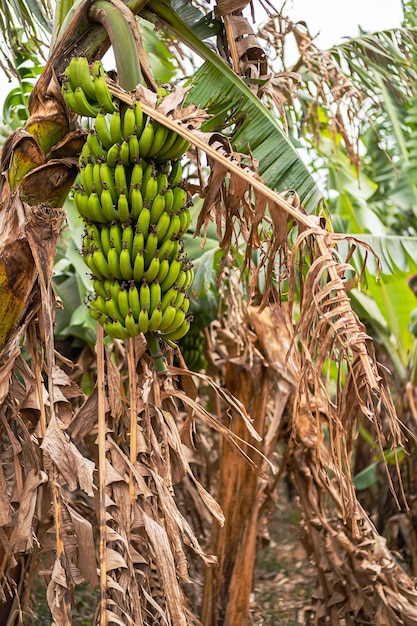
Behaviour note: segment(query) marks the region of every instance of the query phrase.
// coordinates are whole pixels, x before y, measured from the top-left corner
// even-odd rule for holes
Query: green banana
[[[111,276],[119,280],[123,280],[123,276],[121,272],[120,263],[120,258],[115,247],[113,245],[109,251],[107,256],[108,266],[109,267]]]
[[[88,201],[89,195],[82,189],[77,189],[74,194],[74,201],[76,205],[77,209],[81,216],[87,219],[92,219],[90,214]]]
[[[133,253],[132,255],[133,247],[134,233],[133,226],[129,223],[124,223],[123,225],[122,238],[122,247],[126,246],[132,259],[133,259]]]
[[[164,195],[159,192],[154,199],[150,208],[151,213],[150,217],[152,225],[157,223],[164,211],[165,205],[165,200]]]
[[[97,295],[100,295],[104,300],[107,296],[107,294],[104,281],[97,278],[93,280],[93,286]]]
[[[100,61],[96,61],[93,66],[93,73],[94,87],[97,101],[103,111],[107,113],[111,113],[115,112],[116,108],[113,102],[112,97],[107,84],[105,72],[102,64]]]
[[[174,259],[171,263],[168,274],[165,278],[161,283],[161,287],[162,293],[164,293],[173,286],[177,279],[182,269],[182,260],[178,259]]]
[[[106,116],[103,112],[97,114],[95,121],[95,129],[99,140],[106,151],[110,149],[113,144],[113,141],[109,129]]]
[[[161,304],[163,312],[169,306],[173,306],[175,301],[177,297],[178,289],[177,287],[171,287],[170,289],[165,292],[161,299]],[[162,290],[160,287],[160,291],[162,294]]]
[[[123,115],[122,128],[122,133],[124,140],[128,140],[132,135],[136,136],[136,128],[137,128],[135,111],[133,106],[128,106],[125,110]]]
[[[127,247],[126,242],[122,242],[123,245],[119,260],[120,271],[122,275],[123,279],[128,281],[133,278],[133,270],[131,262],[131,257],[129,249]]]
[[[139,292],[137,287],[135,281],[131,281],[129,287],[128,294],[129,306],[135,317],[135,319],[138,319],[140,308],[140,301]]]
[[[97,104],[96,94],[92,77],[90,73],[90,69],[88,61],[86,57],[78,57],[76,65],[77,77],[77,86],[82,88],[88,100],[93,104]]]
[[[141,157],[147,157],[151,149],[154,136],[154,130],[152,125],[149,121],[143,129],[139,139],[139,153]]]
[[[110,225],[110,237],[112,245],[116,250],[116,251],[119,256],[122,249],[122,234],[121,230],[120,225],[117,221],[113,221]]]
[[[158,274],[157,278],[159,282],[163,282],[165,279],[169,271],[170,266],[170,262],[167,258],[163,258],[160,262]]]
[[[141,133],[145,122],[145,118],[143,112],[140,101],[136,99],[133,105],[133,109],[135,114],[136,134],[139,136]]]
[[[132,252],[132,259],[135,259],[137,254],[144,249],[145,245],[145,240],[143,234],[138,225],[137,223],[136,225],[133,239]]]
[[[159,305],[161,308],[161,288],[158,280],[154,278],[150,286],[150,311],[153,312]]]
[[[157,178],[152,174],[145,183],[145,173],[141,188],[143,199],[144,204],[150,206],[156,197],[158,193],[158,183]]]
[[[121,143],[123,140],[121,125],[121,118],[119,110],[115,110],[112,114],[110,118],[109,125],[110,134],[113,142],[113,144]]]
[[[150,224],[150,210],[148,207],[144,206],[143,207],[139,214],[137,223],[139,227],[145,238],[147,238],[149,230]]]
[[[144,310],[148,311],[150,307],[150,288],[147,282],[143,280],[139,289],[139,294],[141,309]]]
[[[104,226],[101,228],[100,237],[100,241],[102,250],[106,257],[111,246],[110,228],[108,226]]]
[[[170,148],[166,150],[162,150],[159,154],[155,156],[155,160],[160,161],[172,161],[178,159],[185,154],[190,147],[190,143],[179,135],[174,143]]]
[[[155,231],[155,227],[151,226],[146,239],[146,246],[144,254],[146,267],[148,267],[152,260],[157,254],[158,241],[158,237]]]
[[[181,325],[174,331],[163,335],[164,340],[166,341],[170,341],[174,342],[177,341],[186,335],[190,328],[190,321],[186,318]]]
[[[172,213],[176,214],[186,206],[188,202],[188,194],[186,190],[181,186],[177,186],[172,189],[173,194],[173,198]]]
[[[184,310],[180,308],[179,310],[176,310],[176,313],[172,322],[170,326],[163,330],[167,333],[172,333],[178,329],[183,323],[185,319],[185,314]]]
[[[107,188],[110,192],[112,198],[113,204],[117,205],[118,195],[115,187],[112,170],[108,164],[103,162],[104,163],[100,163],[100,177],[103,185],[103,189]]]
[[[117,302],[118,303],[118,307],[123,317],[127,316],[130,310],[128,292],[129,291],[123,285],[120,289]]]
[[[179,184],[182,179],[182,175],[183,169],[181,163],[181,162],[178,158],[178,160],[171,162],[171,168],[170,172],[168,176],[168,181],[171,186],[171,187],[175,187]]]
[[[121,161],[118,161],[115,167],[114,172],[115,187],[119,194],[124,191],[127,192],[128,186],[126,175],[125,167]]]
[[[143,199],[141,191],[138,185],[134,186],[130,186],[129,193],[130,208],[131,214],[131,219],[135,222],[137,222],[141,213],[143,209]],[[150,211],[148,208],[149,214],[149,223],[150,221]],[[143,216],[143,220],[145,220],[145,216]]]
[[[139,326],[136,322],[135,318],[132,312],[128,312],[128,313],[125,318],[125,325],[126,329],[129,334],[130,337],[134,337],[136,336],[141,332]]]
[[[158,239],[158,243],[164,240],[167,233],[170,227],[172,218],[165,212],[163,212],[155,226],[155,231]]]
[[[142,161],[138,160],[134,163],[133,168],[131,174],[130,182],[130,186],[132,187],[141,186],[143,178],[143,172]]]
[[[123,340],[129,338],[130,336],[125,326],[118,321],[109,321],[102,324],[105,331],[109,336]]]
[[[120,147],[119,154],[119,158],[122,164],[126,167],[130,165],[131,164],[130,157],[130,146],[129,141],[125,140],[123,140]]]
[[[128,140],[127,139],[129,146],[129,162],[134,163],[138,161],[140,155],[139,150],[139,142],[138,138],[136,134],[132,134]]]
[[[86,95],[81,87],[76,87],[74,91],[74,96],[76,107],[75,112],[83,116],[95,118],[100,111],[100,108],[90,103],[87,99]]]
[[[150,262],[144,274],[144,279],[149,283],[150,283],[157,278],[160,266],[160,263],[159,258],[156,254],[153,259]]]
[[[94,264],[97,269],[99,273],[94,275],[98,278],[112,278],[112,273],[110,270],[108,262],[102,250],[97,248],[93,253],[93,258]]]
[[[64,74],[68,80],[68,84],[71,91],[74,91],[76,87],[78,87],[81,85],[78,82],[79,78],[78,77],[78,57],[73,57],[70,62],[66,67],[64,71]]]
[[[111,222],[118,219],[118,213],[113,203],[113,200],[110,192],[106,184],[104,184],[100,199],[101,199],[101,203],[103,214],[106,218],[108,222]]]
[[[169,184],[168,177],[166,173],[166,171],[160,171],[157,177],[158,183],[158,194],[160,194],[164,195],[167,188],[168,188]]]
[[[155,332],[155,331],[159,330],[160,324],[163,316],[160,304],[158,304],[156,308],[153,310],[149,319],[148,331]]]
[[[102,223],[106,223],[106,219],[103,214],[100,202],[100,198],[97,193],[94,189],[90,194],[88,200],[88,205],[90,213],[92,216],[92,220],[96,222]]]
[[[138,324],[140,331],[140,332],[144,333],[148,332],[149,324],[149,319],[148,314],[146,309],[141,309],[139,313]]]
[[[159,256],[160,260],[167,259],[171,259],[177,256],[179,245],[178,239],[167,238],[169,239],[165,239],[162,243],[159,248]]]
[[[183,234],[187,232],[189,227],[191,223],[191,214],[188,208],[186,208],[181,211],[180,211],[179,215],[181,224],[180,232]]]
[[[135,257],[134,261],[133,272],[133,277],[135,282],[139,283],[143,278],[145,270],[145,266],[143,250],[139,250]]]
[[[106,160],[108,165],[112,168],[114,168],[119,160],[120,144],[121,146],[120,142],[117,142],[112,144],[107,153]]]
[[[96,295],[96,297],[89,302],[89,306],[97,310],[98,312],[106,314],[106,298],[101,296],[102,295]]]
[[[94,165],[91,156],[87,163],[80,168],[80,180],[82,185],[84,189],[87,194],[91,194],[93,190],[94,180]]]
[[[154,131],[153,136],[152,143],[148,152],[147,156],[151,157],[156,157],[158,154],[164,147],[169,131],[167,127],[154,121],[152,125]]]
[[[169,227],[165,234],[165,238],[168,240],[172,238],[174,239],[180,234],[181,230],[181,220],[179,216],[180,215],[172,215]]]
[[[124,191],[119,193],[119,196],[117,205],[117,209],[120,222],[125,223],[130,219],[130,208],[128,198]]]
[[[106,151],[99,142],[97,132],[94,130],[90,130],[87,136],[86,142],[89,148],[91,155],[96,159],[105,159],[107,153]]]
[[[103,185],[101,181],[100,170],[100,162],[96,161],[93,166],[93,178],[95,189],[95,190],[100,197],[101,199],[101,195],[103,190]]]
[[[173,322],[175,318],[177,312],[176,308],[172,305],[168,305],[165,309],[162,307],[163,314],[159,326],[159,330],[162,332],[169,328]]]
[[[117,302],[118,302],[119,295],[122,284],[118,279],[113,278],[111,282],[110,281],[109,292],[111,297]]]

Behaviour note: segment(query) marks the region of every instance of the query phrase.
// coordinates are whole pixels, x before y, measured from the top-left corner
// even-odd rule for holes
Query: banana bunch
[[[88,303],[91,316],[102,324],[107,334],[122,339],[149,332],[158,334],[168,341],[177,341],[188,332],[190,325],[188,290],[193,280],[192,264],[184,253],[183,236],[190,224],[189,195],[182,177],[181,157],[190,145],[183,138],[144,115],[138,99],[130,106],[112,99],[112,107],[105,107],[103,97],[94,104],[92,88],[89,96],[89,105],[96,109],[94,121],[79,158],[80,175],[73,190],[76,206],[85,223],[82,245],[83,258],[93,275],[94,294]],[[68,87],[74,92],[87,84],[85,62],[73,58],[67,69]],[[90,87],[96,83],[94,64]]]
[[[62,85],[62,93],[67,106],[76,113],[82,116],[95,118],[98,113],[103,110],[107,113],[111,113],[115,111],[115,107],[107,84],[105,72],[102,63],[98,60],[93,64],[92,75],[90,73],[90,67],[86,57],[73,57],[65,71],[66,82]]]
[[[180,346],[183,357],[190,370],[195,371],[205,370],[207,366],[207,361],[204,352],[204,334],[200,331],[190,331],[181,341]]]

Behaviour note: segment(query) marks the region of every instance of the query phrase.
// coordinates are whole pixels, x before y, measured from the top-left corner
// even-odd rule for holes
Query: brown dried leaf
[[[70,491],[74,491],[78,485],[91,497],[94,493],[93,473],[95,468],[94,462],[82,456],[74,444],[70,439],[67,433],[59,428],[56,419],[52,419],[49,423],[45,437],[41,445],[42,449],[47,452],[66,482]]]
[[[39,486],[47,482],[48,478],[44,471],[36,472],[32,468],[25,479],[23,493],[21,494],[14,548],[14,552],[25,552],[31,550],[33,546],[33,537],[32,522],[35,510],[37,499],[37,491]]]

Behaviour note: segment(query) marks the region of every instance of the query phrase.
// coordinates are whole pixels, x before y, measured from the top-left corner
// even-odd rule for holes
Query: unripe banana
[[[97,269],[99,273],[94,275],[98,278],[102,277],[103,278],[112,278],[112,273],[109,266],[108,262],[105,257],[101,249],[97,249],[93,253],[93,258],[94,264]]]
[[[128,290],[123,286],[121,288],[119,292],[118,301],[117,301],[120,312],[124,318],[127,316],[130,310],[129,299],[128,294]]]
[[[74,194],[74,201],[76,205],[77,209],[81,216],[87,219],[91,219],[88,203],[88,199],[89,197],[87,193],[83,190],[76,190]]]
[[[175,318],[177,312],[176,308],[172,305],[168,305],[165,309],[162,307],[163,314],[159,326],[159,330],[162,332],[169,328],[173,322]]]
[[[119,154],[119,158],[122,163],[125,167],[129,166],[131,162],[130,159],[130,152],[129,141],[125,140],[123,140],[120,147]]]
[[[132,187],[141,186],[143,178],[143,173],[142,162],[141,160],[137,160],[134,164],[132,169],[130,182],[130,186]]]
[[[141,188],[144,204],[151,206],[152,202],[156,197],[158,193],[158,184],[156,176],[150,176],[145,185],[145,174],[143,180]]]
[[[146,309],[142,309],[139,313],[138,324],[140,331],[140,332],[144,333],[148,332],[149,326],[149,320],[148,313]]]
[[[90,308],[94,308],[95,309],[102,314],[106,314],[106,298],[101,296],[102,295],[97,295],[94,299],[89,302],[89,304]]]
[[[93,190],[89,196],[88,202],[89,210],[92,216],[93,221],[101,223],[106,223],[106,219],[103,214],[100,202],[100,199],[97,193]]]
[[[163,147],[161,150],[163,149],[164,153],[171,149],[174,144],[177,140],[179,135],[175,132],[177,131],[169,130],[168,134]],[[158,159],[158,155],[156,155],[155,159]],[[167,158],[166,160],[165,158],[164,162],[168,162]]]
[[[120,142],[116,142],[111,146],[107,153],[106,161],[110,168],[114,168],[119,160],[119,156],[120,148],[121,145]]]
[[[114,278],[110,281],[110,284],[109,288],[110,296],[116,301],[114,302],[118,302],[118,301],[120,290],[123,284],[118,280]]]
[[[100,107],[95,106],[88,101],[84,92],[81,87],[77,87],[74,91],[74,98],[76,107],[75,112],[83,116],[95,118],[100,111]]]
[[[143,207],[138,217],[138,221],[137,222],[139,227],[145,238],[147,238],[150,224],[150,210],[148,207],[144,206]]]
[[[151,149],[154,136],[154,130],[152,125],[149,121],[143,129],[139,139],[139,153],[141,157],[147,157]]]
[[[117,221],[113,221],[110,225],[110,234],[111,244],[116,250],[118,256],[122,249],[122,234],[121,230],[120,225]]]
[[[126,194],[124,191],[119,193],[119,196],[117,206],[117,210],[120,222],[125,223],[130,219],[130,208],[128,199]]]
[[[101,203],[103,214],[106,218],[108,222],[111,222],[118,219],[118,213],[113,203],[113,200],[110,191],[104,183],[100,199],[101,199]]]
[[[84,262],[91,271],[94,277],[99,278],[104,278],[106,277],[102,276],[99,270],[96,266],[94,260],[92,251],[87,251],[83,252],[83,258]]]
[[[145,270],[144,252],[143,250],[139,250],[135,257],[134,261],[133,272],[133,277],[135,282],[139,283],[143,278]]]
[[[133,241],[132,252],[132,259],[134,260],[139,252],[139,251],[143,251],[143,250],[145,246],[145,240],[143,234],[138,225],[136,225]]]
[[[104,300],[107,296],[107,293],[105,287],[105,283],[104,281],[97,278],[93,280],[93,286],[97,295],[100,295]]]
[[[160,260],[160,262],[158,274],[157,278],[159,282],[163,282],[168,274],[170,266],[170,262],[167,258],[163,258],[165,259]]]
[[[165,234],[165,238],[168,240],[170,239],[174,239],[180,234],[181,230],[181,221],[179,215],[172,215],[169,227]]]
[[[98,310],[93,307],[89,306],[89,313],[90,317],[101,324],[103,324],[106,318],[106,315],[102,313]]]
[[[169,186],[168,177],[165,171],[160,171],[157,177],[158,185],[158,194],[163,194],[168,187]]]
[[[129,334],[130,337],[134,337],[136,336],[141,332],[139,326],[136,322],[135,318],[132,312],[128,312],[128,313],[125,318],[125,325],[126,329]]]
[[[150,307],[150,288],[147,282],[146,281],[142,281],[142,283],[139,289],[139,293],[141,309],[144,310],[149,311]]]
[[[141,190],[143,195],[146,186],[150,178],[156,176],[156,171],[155,166],[153,162],[148,163],[143,159],[141,159],[142,171],[142,175]]]
[[[110,270],[111,276],[119,280],[124,280],[121,272],[120,263],[120,258],[114,246],[109,249],[107,260],[108,262],[108,266]]]
[[[131,281],[128,292],[129,307],[133,313],[136,320],[138,319],[140,308],[140,301],[139,292],[137,287],[135,281]]]
[[[94,85],[97,101],[99,104],[101,109],[102,109],[107,113],[113,113],[116,109],[112,99],[112,97],[108,87],[103,67],[100,60],[93,65]],[[100,66],[97,64],[100,63]]]
[[[111,246],[111,243],[110,230],[108,226],[104,226],[101,228],[100,237],[101,247],[106,257]]]
[[[100,167],[101,163],[98,161],[96,161],[93,166],[93,177],[95,188],[95,190],[100,197],[100,201],[101,200],[101,196],[103,189],[103,185],[101,181],[100,171]]]
[[[147,268],[155,256],[156,256],[158,244],[158,238],[154,226],[151,226],[148,235],[146,239],[146,246],[144,254],[145,258],[145,264]]]
[[[174,198],[173,197],[172,213],[176,214],[186,206],[188,202],[188,196],[187,192],[184,188],[180,186],[176,186],[176,187],[172,189]]]
[[[175,187],[179,184],[182,179],[182,175],[183,169],[181,163],[181,162],[178,158],[178,160],[172,162],[171,165],[171,170],[168,176],[168,180],[171,187]]]
[[[73,92],[77,86],[78,88],[80,85],[78,81],[79,80],[78,73],[78,67],[79,57],[73,57],[70,62],[65,69],[64,73],[68,80],[68,86]]]
[[[169,188],[165,190],[164,200],[165,198],[165,211],[170,215],[174,214],[172,209],[174,201],[174,197],[173,190]]]
[[[184,208],[179,214],[181,225],[180,232],[183,234],[187,232],[189,227],[191,223],[191,214],[188,208]]]
[[[122,132],[124,140],[128,140],[132,135],[136,136],[136,117],[134,108],[132,106],[128,106],[124,112],[123,117],[123,122],[122,126],[123,126]]]
[[[129,338],[130,336],[125,326],[118,321],[108,321],[103,324],[103,328],[108,335],[114,338],[122,339],[123,340]]]
[[[91,155],[96,159],[106,159],[106,151],[100,143],[96,131],[90,130],[87,136],[86,142],[89,148]]]
[[[97,133],[98,138],[101,143],[106,151],[108,151],[114,143],[110,134],[109,125],[108,127],[107,119],[104,113],[99,112],[95,119],[95,129]]]
[[[125,167],[121,161],[118,161],[115,167],[114,174],[115,186],[118,193],[127,192],[128,186],[126,175]]]
[[[167,290],[164,294],[161,299],[161,303],[162,309],[164,312],[168,306],[174,306],[174,303],[177,297],[178,289],[177,287],[171,287],[171,288]],[[160,288],[161,289],[161,293],[162,293],[162,289]]]
[[[169,271],[165,279],[161,283],[161,287],[162,293],[164,293],[173,286],[177,279],[182,269],[182,260],[174,259],[171,263]]]
[[[121,125],[121,118],[119,110],[115,110],[112,114],[110,118],[109,125],[110,134],[114,145],[122,142],[123,140]]]
[[[133,109],[135,114],[136,132],[136,133],[139,137],[141,133],[145,122],[144,116],[140,101],[136,100],[133,105]]]
[[[152,203],[150,208],[151,214],[150,216],[152,225],[157,223],[164,211],[165,205],[165,199],[163,194],[158,193]]]
[[[170,341],[174,342],[177,341],[186,335],[190,328],[190,321],[186,318],[178,329],[174,331],[164,335],[163,337],[165,341]]]
[[[150,285],[150,311],[152,312],[154,311],[156,307],[160,306],[161,308],[161,288],[159,282],[160,281],[154,279]]]
[[[140,214],[143,208],[143,200],[141,191],[138,185],[134,186],[130,186],[129,193],[129,197],[131,214],[131,218],[133,222],[137,222]],[[150,211],[148,208],[149,212],[149,222],[150,220]],[[145,219],[145,216],[142,217]]]
[[[163,212],[160,217],[155,227],[155,231],[157,235],[158,242],[162,242],[164,240],[167,233],[170,227],[172,218],[165,212]]]
[[[176,310],[176,313],[172,322],[170,326],[164,330],[167,334],[172,333],[182,326],[183,323],[185,319],[185,313],[183,309],[178,309],[180,310]]]
[[[118,321],[124,324],[124,317],[121,313],[118,304],[112,297],[108,297],[106,300],[106,310],[107,316],[111,319],[115,321]]]
[[[156,157],[161,150],[163,149],[168,135],[169,129],[163,125],[158,123],[154,121],[152,124],[154,132],[151,146],[148,152],[147,156],[151,157]]]
[[[176,257],[178,253],[179,243],[177,239],[168,238],[163,241],[159,248],[159,256],[160,260],[167,258],[168,259],[172,259]]]
[[[140,155],[139,150],[139,142],[138,138],[136,134],[132,134],[129,138],[128,140],[129,148],[129,159],[131,163],[134,163],[138,161]]]
[[[123,246],[120,255],[120,271],[124,280],[130,281],[133,277],[133,271],[130,252],[126,245],[126,242],[122,242]]]
[[[162,150],[157,156],[156,154],[155,160],[160,161],[172,161],[178,159],[185,154],[190,147],[190,143],[185,139],[178,135],[178,138],[170,148],[166,150]]]
[[[132,226],[129,222],[129,224],[124,223],[126,224],[123,224],[122,241],[122,247],[126,246],[132,259],[133,259],[133,252],[132,254],[133,246],[134,234],[135,234]]]
[[[155,332],[155,331],[159,330],[160,324],[163,316],[160,304],[158,304],[156,308],[153,310],[149,319],[148,331]]]
[[[150,262],[144,275],[144,279],[150,284],[154,280],[157,278],[160,266],[160,263],[159,258],[156,254],[153,259]]]
[[[113,174],[111,169],[107,163],[100,163],[100,177],[104,188],[106,188],[110,191],[112,199],[114,204],[117,204],[118,196],[114,183]]]
[[[94,180],[94,166],[91,156],[87,163],[80,168],[80,180],[82,185],[84,189],[87,194],[91,194],[93,190]]]

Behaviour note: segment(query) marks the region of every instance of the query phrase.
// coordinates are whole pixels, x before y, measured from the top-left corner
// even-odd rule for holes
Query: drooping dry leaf
[[[74,444],[70,439],[67,433],[60,429],[55,418],[49,422],[46,435],[41,445],[42,449],[47,452],[66,482],[70,491],[74,491],[78,485],[90,496],[93,496],[94,492],[93,474],[95,467],[94,462],[82,456]]]

